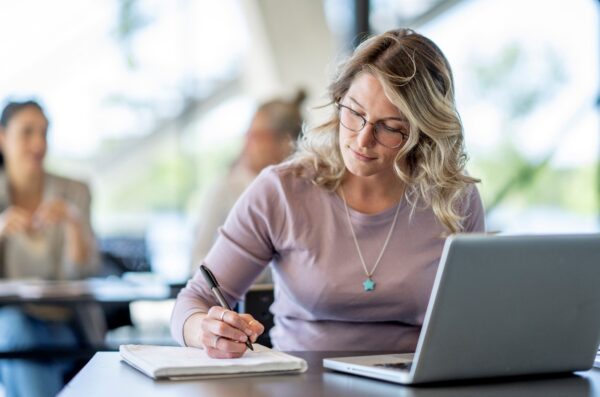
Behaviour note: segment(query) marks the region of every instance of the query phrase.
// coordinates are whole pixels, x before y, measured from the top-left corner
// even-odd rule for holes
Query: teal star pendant
[[[365,291],[373,291],[375,288],[376,283],[369,277],[362,283]]]

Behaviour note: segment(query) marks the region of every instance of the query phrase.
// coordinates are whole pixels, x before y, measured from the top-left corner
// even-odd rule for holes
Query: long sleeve
[[[274,255],[273,241],[281,227],[282,222],[281,205],[282,197],[273,175],[263,172],[248,188],[233,207],[223,227],[219,229],[219,234],[215,243],[203,261],[213,272],[218,280],[230,304],[240,300],[253,282],[270,262]],[[183,345],[183,326],[188,317],[199,312],[207,312],[210,307],[218,304],[207,287],[200,273],[197,271],[179,295],[171,318],[171,332],[176,341]]]

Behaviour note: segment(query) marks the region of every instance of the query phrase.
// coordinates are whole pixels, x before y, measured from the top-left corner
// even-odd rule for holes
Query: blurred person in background
[[[0,171],[0,276],[4,279],[27,279],[62,280],[79,279],[93,274],[99,262],[90,219],[90,189],[83,183],[51,174],[44,169],[44,161],[48,147],[47,136],[49,122],[38,102],[30,100],[23,102],[9,102],[2,111],[0,118],[0,145],[3,161]],[[103,337],[102,318],[99,307],[87,305],[73,308],[37,304],[31,305],[0,307],[0,351],[8,351],[58,347],[65,348],[77,348],[83,341],[96,342]],[[65,374],[72,369],[73,363],[69,360],[32,360],[9,359],[0,361],[0,381],[4,386],[8,396],[55,396],[63,385]]]
[[[300,89],[291,101],[283,99],[275,99],[260,105],[254,115],[246,134],[244,146],[240,155],[233,164],[226,176],[218,181],[208,189],[200,209],[195,233],[191,272],[194,273],[212,246],[216,239],[219,227],[223,225],[231,209],[246,188],[265,167],[279,163],[288,157],[293,151],[297,140],[301,132],[303,121],[301,107],[306,97],[306,93]],[[268,283],[272,282],[268,269],[257,279],[257,283]]]

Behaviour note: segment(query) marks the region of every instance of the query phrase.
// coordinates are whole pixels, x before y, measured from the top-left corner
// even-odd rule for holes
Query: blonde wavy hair
[[[409,137],[396,156],[394,170],[406,187],[405,197],[414,209],[430,207],[438,220],[450,234],[463,231],[462,218],[459,213],[460,205],[470,186],[480,181],[465,174],[467,156],[464,150],[463,127],[455,105],[452,73],[449,63],[437,45],[427,38],[409,29],[398,29],[371,37],[360,45],[348,60],[342,63],[328,90],[330,102],[324,106],[334,105],[345,96],[356,76],[361,73],[369,73],[379,80],[388,99],[404,114],[410,125]],[[339,145],[339,114],[336,108],[329,119],[321,125],[305,131],[299,141],[297,150],[290,160],[299,174],[309,177],[314,183],[331,191],[338,189],[346,172]],[[400,168],[403,160],[407,166],[407,173]]]

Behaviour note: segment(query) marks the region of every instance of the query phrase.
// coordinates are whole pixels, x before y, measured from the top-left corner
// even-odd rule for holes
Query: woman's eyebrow
[[[408,123],[408,120],[403,116],[393,116],[389,117],[382,118],[379,120],[395,120],[403,122]],[[349,95],[349,99],[362,109],[364,110],[365,108],[354,98],[350,96]]]
[[[349,97],[351,101],[352,101],[361,108],[364,109],[364,107],[354,98],[350,96]]]

